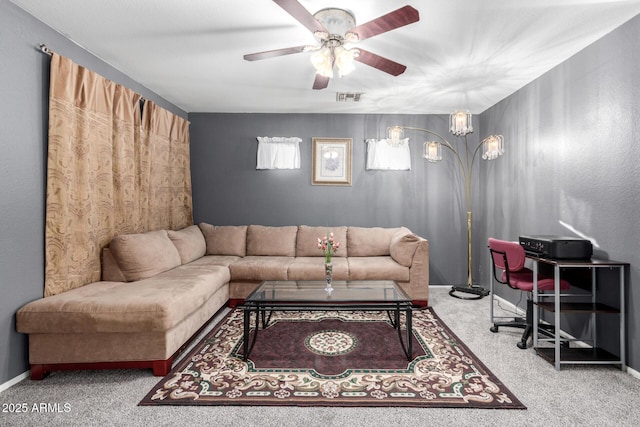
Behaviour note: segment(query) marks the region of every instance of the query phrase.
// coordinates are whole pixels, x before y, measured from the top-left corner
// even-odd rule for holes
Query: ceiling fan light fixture
[[[318,42],[318,46],[297,46],[260,52],[244,55],[244,60],[253,61],[297,53],[315,51],[310,60],[316,71],[316,76],[313,86],[314,90],[325,89],[334,74],[333,69],[335,65],[340,76],[347,75],[355,69],[354,60],[395,76],[401,75],[405,71],[406,66],[371,52],[351,48],[350,44],[355,42],[364,40],[419,21],[419,12],[414,8],[408,5],[392,11],[365,23],[357,26],[354,14],[348,10],[337,8],[326,8],[312,14],[297,0],[274,0],[277,4],[311,32]]]
[[[317,73],[325,77],[332,78],[333,76],[333,55],[332,50],[328,47],[325,46],[320,49],[314,52],[311,56],[311,62],[315,69]]]
[[[335,65],[338,69],[338,73],[340,77],[344,76],[350,73],[355,70],[354,59],[357,55],[358,51],[355,49],[347,49],[342,46],[338,46],[334,48]]]

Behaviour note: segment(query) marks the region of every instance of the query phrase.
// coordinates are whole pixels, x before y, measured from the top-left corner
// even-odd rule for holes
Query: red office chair
[[[533,331],[533,303],[531,298],[534,282],[533,270],[525,267],[525,250],[518,242],[512,242],[488,238],[488,245],[492,260],[493,279],[514,289],[530,293],[527,300],[526,319],[515,317],[510,321],[500,323],[495,319],[506,318],[506,316],[497,317],[493,315],[493,291],[491,295],[491,319],[493,326],[489,329],[493,332],[498,332],[499,327],[514,327],[526,329],[516,347],[523,349],[527,349],[527,341]],[[554,291],[554,279],[538,274],[538,291]],[[571,287],[568,281],[560,279],[560,287],[563,291]],[[502,270],[502,274],[499,278],[497,269]]]

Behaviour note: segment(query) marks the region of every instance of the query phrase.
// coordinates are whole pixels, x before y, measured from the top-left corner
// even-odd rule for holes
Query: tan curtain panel
[[[179,186],[180,195],[171,196],[181,202],[181,219],[163,220],[173,215],[164,214],[175,209],[170,205],[152,203],[158,198],[150,193],[171,191],[165,187],[161,190],[154,188],[155,182],[165,180],[155,175],[174,169],[172,156],[175,150],[171,145],[174,139],[158,137],[162,142],[156,145],[153,133],[141,129],[140,95],[74,63],[69,59],[53,54],[51,64],[45,239],[45,297],[100,280],[100,252],[116,234],[139,232],[157,228],[180,227],[191,223],[191,186],[190,177]],[[177,151],[183,152],[186,144],[186,160],[180,157],[177,162],[189,168],[188,127]],[[171,141],[161,156],[155,156],[156,146],[166,146],[165,140]]]
[[[186,120],[158,106],[151,101],[147,101],[144,106],[142,118],[141,141],[141,182],[143,186],[141,193],[143,198],[141,205],[146,230],[165,229],[179,229],[192,224],[192,199],[190,166],[189,128]]]

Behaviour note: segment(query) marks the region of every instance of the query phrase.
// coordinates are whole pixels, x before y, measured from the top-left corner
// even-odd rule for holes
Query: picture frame
[[[312,185],[325,185],[348,186],[352,185],[352,138],[318,138],[314,137],[312,140]]]

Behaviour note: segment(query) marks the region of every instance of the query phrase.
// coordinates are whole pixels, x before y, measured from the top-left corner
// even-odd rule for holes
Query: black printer
[[[534,235],[530,236],[519,236],[519,242],[526,252],[533,255],[545,258],[555,259],[584,260],[590,259],[593,253],[593,248],[590,240],[575,238],[550,235]]]

